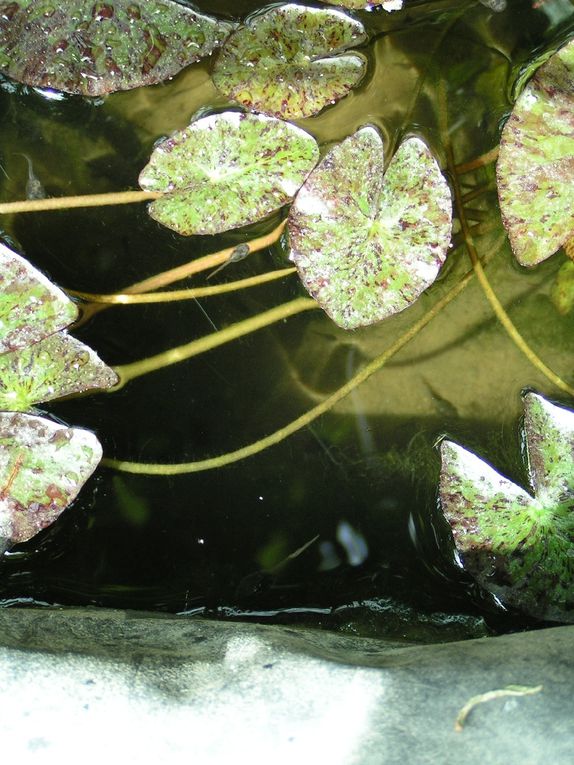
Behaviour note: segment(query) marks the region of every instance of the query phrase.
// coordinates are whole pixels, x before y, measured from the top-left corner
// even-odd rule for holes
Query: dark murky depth
[[[75,503],[49,531],[8,554],[0,567],[0,601],[98,605],[304,622],[366,634],[416,637],[431,640],[482,633],[481,615],[492,629],[516,629],[525,621],[503,611],[479,593],[455,565],[449,533],[436,508],[437,438],[445,433],[481,454],[512,479],[524,480],[519,441],[520,390],[530,386],[556,399],[556,391],[529,365],[496,322],[478,286],[474,283],[376,376],[312,426],[258,456],[224,469],[175,478],[142,478],[99,469]],[[51,404],[43,409],[68,423],[95,429],[109,457],[156,462],[195,460],[233,450],[275,430],[318,402],[411,326],[470,266],[463,248],[453,251],[439,281],[414,307],[376,327],[346,334],[315,311],[193,359],[138,379],[120,391]],[[370,31],[369,74],[359,90],[317,117],[300,122],[324,144],[341,139],[365,123],[377,124],[386,138],[389,156],[402,135],[420,132],[444,161],[444,130],[447,123],[458,164],[491,150],[512,102],[512,85],[527,62],[573,35],[574,6],[566,0],[547,0],[535,11],[528,2],[512,2],[498,15],[476,2],[417,2],[401,13],[358,13]],[[170,83],[91,101],[75,97],[51,98],[5,81],[0,92],[1,200],[23,199],[27,174],[26,153],[50,196],[133,189],[155,141],[187,123],[195,110],[226,105],[209,81],[209,60],[184,71]],[[5,237],[63,288],[109,293],[145,277],[271,229],[280,216],[244,231],[213,238],[181,238],[149,220],[143,205],[14,216],[3,221]],[[75,332],[111,364],[124,364],[191,340],[290,299],[302,291],[293,279],[202,301],[109,309]],[[529,272],[518,268],[502,245],[487,272],[517,327],[545,361],[568,380],[573,318],[558,315],[548,297],[562,254]],[[471,206],[485,227],[476,235],[483,256],[501,242],[491,166],[464,178],[465,190],[483,189]],[[286,265],[283,244],[225,269],[222,282]],[[199,3],[203,10],[225,15],[228,2]],[[239,16],[261,7],[261,3],[232,3]],[[317,535],[318,539],[292,561],[285,558]]]

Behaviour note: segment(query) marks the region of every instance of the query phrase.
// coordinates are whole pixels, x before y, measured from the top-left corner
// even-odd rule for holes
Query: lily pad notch
[[[379,133],[373,126],[365,126],[331,150],[310,175],[296,197],[290,212],[288,226],[291,251],[290,257],[297,267],[304,286],[333,320],[345,330],[375,323],[410,306],[435,279],[445,259],[451,238],[452,218],[451,192],[436,160],[424,142],[418,137],[407,138],[398,149],[385,172],[383,142]]]
[[[362,80],[366,72],[367,64],[364,55],[347,50],[366,41],[366,32],[360,21],[339,10],[309,7],[296,4],[285,4],[253,15],[230,36],[220,51],[213,70],[213,83],[226,97],[250,110],[286,119],[299,119],[313,116],[345,96]]]
[[[523,428],[529,479],[529,491],[508,480],[477,456],[452,441],[444,440],[440,446],[442,464],[439,487],[440,506],[451,527],[455,545],[464,567],[484,589],[494,594],[503,604],[518,609],[535,618],[564,622],[574,622],[574,412],[553,404],[532,391],[523,396],[524,418]]]

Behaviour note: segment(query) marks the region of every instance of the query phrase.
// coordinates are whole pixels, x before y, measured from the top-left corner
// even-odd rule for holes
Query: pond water
[[[51,603],[145,609],[308,624],[363,634],[436,640],[521,628],[529,623],[482,594],[456,564],[450,533],[437,508],[438,438],[446,434],[481,454],[512,480],[526,481],[519,435],[522,389],[532,388],[559,402],[570,403],[518,351],[494,317],[479,285],[473,282],[378,373],[311,426],[258,455],[225,468],[179,477],[145,477],[99,468],[78,499],[51,529],[7,554],[0,566],[0,604]],[[107,457],[154,462],[192,461],[234,450],[280,428],[324,398],[422,318],[471,266],[461,245],[452,250],[439,281],[412,307],[379,325],[352,332],[340,330],[318,311],[308,312],[193,359],[136,379],[117,392],[93,395],[43,406],[53,417],[97,431]],[[404,12],[355,12],[368,29],[369,72],[360,87],[339,103],[299,123],[326,146],[370,122],[382,130],[389,157],[403,135],[422,134],[446,165],[446,135],[460,166],[497,146],[500,128],[511,108],[514,84],[529,62],[573,36],[574,4],[566,0],[509,0],[507,10],[497,14],[475,1],[407,2]],[[187,125],[195,111],[226,106],[210,81],[210,60],[191,66],[168,83],[93,100],[47,94],[4,80],[0,88],[0,199],[23,199],[28,171],[27,156],[50,197],[137,188],[137,178],[157,139]],[[180,237],[150,220],[143,205],[16,215],[2,219],[3,237],[63,288],[110,293],[155,273],[270,230],[282,219],[279,213],[255,227],[215,237]],[[496,202],[493,163],[459,177],[481,257],[491,258],[486,272],[516,326],[534,350],[560,375],[571,380],[572,315],[560,316],[549,297],[563,254],[528,272],[516,265],[503,238]],[[217,330],[303,294],[295,277],[272,284],[199,301],[112,308],[97,314],[73,332],[113,365],[129,363]],[[286,244],[282,241],[225,269],[217,278],[224,282],[286,265]],[[258,2],[197,3],[203,11],[237,19],[264,6]],[[205,285],[205,274],[188,282]]]

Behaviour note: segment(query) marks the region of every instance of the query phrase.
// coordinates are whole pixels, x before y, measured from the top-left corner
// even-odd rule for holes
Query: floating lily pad
[[[102,456],[102,449],[95,435],[83,429],[71,428],[50,421],[44,418],[14,412],[0,412],[0,539],[9,540],[14,544],[26,541],[54,522],[62,512],[75,498],[83,485],[96,468]]]
[[[574,39],[542,65],[517,100],[512,113],[502,132],[497,171],[499,196],[502,215],[516,259],[524,266],[533,266],[549,257],[574,236]]]
[[[366,71],[366,58],[356,53],[342,53],[349,47],[360,44],[367,38],[362,23],[337,10],[312,8],[294,4],[288,4],[251,17],[246,24],[229,37],[218,56],[213,73],[213,80],[217,88],[227,97],[252,110],[287,119],[298,119],[316,114],[329,104],[338,101],[360,82]]]
[[[0,244],[0,354],[28,346],[67,326],[77,318],[78,310],[74,303],[42,274],[23,258],[10,250],[4,245]]]
[[[149,213],[154,219],[184,235],[217,233],[254,222],[290,202],[319,158],[319,150],[314,138],[298,127],[270,117],[233,112],[224,112],[199,119],[184,130],[175,133],[156,147],[139,178],[140,186],[147,191],[164,192],[164,196],[149,204]]]
[[[455,443],[444,441],[441,446],[442,464],[440,483],[440,499],[443,511],[451,526],[455,543],[465,567],[483,587],[497,595],[503,602],[536,617],[560,621],[574,621],[574,413],[550,403],[538,395],[529,392],[524,398],[524,429],[532,495],[502,476],[478,457]]]
[[[104,389],[113,386],[118,380],[116,373],[102,361],[92,349],[63,331],[50,336],[27,348],[0,355],[0,410],[25,411],[37,404],[92,389]]]
[[[399,10],[401,10],[403,6],[403,0],[329,0],[328,4],[351,10],[372,10],[376,8],[381,8],[388,12]]]
[[[374,127],[364,127],[330,151],[311,174],[298,194],[291,209],[288,226],[291,248],[291,258],[295,263],[304,286],[338,325],[346,329],[375,323],[407,307],[434,281],[445,258],[451,231],[451,198],[448,186],[427,146],[419,138],[410,138],[401,145],[384,175],[383,141]]]
[[[91,96],[157,83],[172,77],[185,67],[210,53],[223,42],[233,27],[229,24],[199,13],[181,3],[170,0],[113,0],[109,2],[96,2],[92,0],[19,0],[0,3],[0,69],[15,80],[34,86]]]

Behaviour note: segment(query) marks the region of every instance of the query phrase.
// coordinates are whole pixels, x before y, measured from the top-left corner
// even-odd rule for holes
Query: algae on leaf
[[[496,595],[505,603],[538,618],[560,621],[574,621],[574,413],[552,404],[533,392],[524,396],[524,431],[532,495],[502,476],[478,457],[455,443],[446,440],[441,443],[442,464],[439,495],[443,512],[451,526],[455,543],[465,567],[483,587]]]
[[[533,266],[549,257],[574,236],[574,39],[543,64],[516,101],[513,111],[502,132],[497,172],[501,212],[515,256],[523,266]]]
[[[20,413],[0,412],[0,547],[6,548],[6,539],[15,544],[26,541],[54,522],[62,512],[75,498],[83,485],[97,467],[102,455],[102,449],[95,435],[83,429],[70,428],[39,417]]]
[[[0,70],[14,79],[29,85],[89,96],[94,96],[160,82],[174,76],[183,68],[208,55],[223,42],[234,26],[201,13],[175,0],[147,0],[140,2],[129,0],[112,0],[105,2],[90,0],[62,0],[56,3],[43,0],[20,0],[0,3]]]
[[[69,325],[77,318],[78,310],[75,304],[59,289],[27,261],[0,243],[0,354],[26,347]]]
[[[146,191],[163,192],[163,196],[148,205],[152,218],[183,235],[219,233],[257,221],[291,201],[319,158],[319,150],[314,138],[296,126],[271,117],[231,111],[196,119],[187,129],[175,133],[157,146],[139,177],[140,186]]]
[[[29,347],[0,355],[0,408],[12,411],[26,411],[36,404],[94,389],[104,389],[113,386],[118,380],[116,373],[101,360],[93,350],[75,338],[63,331],[51,335]]]
[[[400,147],[384,174],[383,141],[375,128],[366,126],[334,147],[311,174],[298,194],[290,212],[288,227],[292,259],[295,263],[304,286],[333,320],[345,329],[372,324],[406,308],[434,281],[445,258],[451,235],[451,196],[448,186],[427,146],[418,138],[409,138]]]
[[[361,54],[345,52],[349,47],[363,43],[366,38],[365,30],[360,22],[335,9],[321,9],[292,4],[272,8],[266,12],[252,17],[227,40],[218,57],[213,74],[214,84],[224,95],[251,110],[287,119],[299,119],[317,114],[326,106],[339,100],[360,82],[366,71],[366,60]]]

